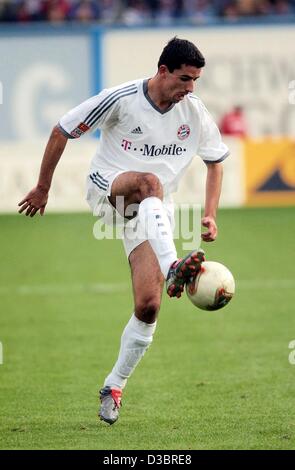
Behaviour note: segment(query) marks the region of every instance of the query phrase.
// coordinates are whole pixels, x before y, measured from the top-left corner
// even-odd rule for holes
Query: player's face
[[[172,72],[169,72],[168,68],[164,66],[166,70],[165,79],[165,92],[167,100],[173,103],[177,103],[184,99],[187,94],[193,92],[195,85],[196,80],[200,77],[202,69],[187,65],[182,65],[180,69],[176,69]]]

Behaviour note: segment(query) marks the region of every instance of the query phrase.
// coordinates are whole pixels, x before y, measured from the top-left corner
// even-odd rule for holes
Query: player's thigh
[[[153,323],[156,319],[158,312],[160,308],[164,279],[160,269],[158,261],[148,241],[145,241],[135,248],[130,254],[129,259],[131,270],[135,309],[135,313],[138,318],[148,323]]]
[[[134,213],[138,212],[137,211],[135,206],[141,202],[145,197],[152,196],[163,198],[163,188],[157,176],[151,173],[129,171],[122,173],[115,178],[112,184],[111,193],[109,199],[112,205],[118,210],[121,215],[125,214],[126,209],[129,207],[129,216],[131,210],[130,206],[134,204]]]

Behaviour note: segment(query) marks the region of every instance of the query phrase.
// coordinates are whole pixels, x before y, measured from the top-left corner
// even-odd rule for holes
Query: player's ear
[[[159,66],[158,71],[159,75],[163,77],[165,77],[169,72],[168,67],[165,65],[163,64]]]

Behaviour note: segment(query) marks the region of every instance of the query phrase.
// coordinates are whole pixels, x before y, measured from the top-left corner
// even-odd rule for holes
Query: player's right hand
[[[44,214],[46,205],[48,200],[48,191],[37,186],[29,192],[26,196],[17,206],[20,206],[19,213],[26,211],[25,215],[32,217],[39,211],[41,216]]]

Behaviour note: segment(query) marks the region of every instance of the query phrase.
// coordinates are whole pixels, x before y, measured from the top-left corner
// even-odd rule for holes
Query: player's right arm
[[[128,83],[116,88],[102,90],[99,94],[90,98],[74,108],[64,115],[52,132],[46,147],[42,162],[38,183],[36,187],[31,190],[19,204],[20,208],[19,213],[25,212],[26,216],[30,215],[32,217],[39,211],[42,216],[45,210],[46,205],[54,171],[66,145],[68,139],[75,139],[88,132],[94,130],[99,127],[101,129],[113,126],[117,122],[119,110],[119,98],[137,93],[137,85]]]
[[[32,217],[39,211],[42,216],[44,213],[48,198],[48,195],[51,184],[54,171],[63,153],[68,139],[60,130],[57,125],[52,131],[46,147],[42,161],[38,182],[35,188],[32,189],[19,204],[20,208],[19,213],[26,211],[25,215]]]

